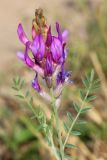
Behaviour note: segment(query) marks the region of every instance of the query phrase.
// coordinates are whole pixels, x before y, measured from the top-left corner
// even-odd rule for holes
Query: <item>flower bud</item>
[[[41,90],[41,88],[38,82],[38,74],[36,72],[36,75],[33,81],[32,82],[32,87],[38,92],[42,91]]]

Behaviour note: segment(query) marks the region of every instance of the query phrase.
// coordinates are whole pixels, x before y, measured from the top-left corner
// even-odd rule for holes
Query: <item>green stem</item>
[[[58,136],[60,147],[61,160],[64,160],[63,145],[61,137],[60,125],[59,120],[58,112],[56,107],[56,105],[54,110],[55,112],[56,124],[58,135]]]
[[[52,150],[57,160],[60,160],[59,156],[58,156],[56,148],[53,141],[53,137],[51,131],[50,133],[50,139],[52,147]]]
[[[89,94],[91,86],[91,82],[90,85],[85,96],[83,101],[82,102],[80,109],[73,122],[71,125],[71,127],[70,127],[65,140],[64,142],[63,149],[63,151],[67,142],[71,132],[74,126],[80,115],[81,111],[84,106],[86,100]]]
[[[56,126],[58,137],[60,148],[60,150],[61,160],[64,160],[64,153],[62,140],[61,136],[60,123],[59,119],[58,110],[55,104],[55,99],[53,93],[53,89],[51,90],[52,96],[52,104],[55,116],[56,124]]]

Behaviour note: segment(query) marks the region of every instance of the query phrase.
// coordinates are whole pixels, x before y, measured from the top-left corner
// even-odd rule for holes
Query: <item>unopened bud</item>
[[[48,28],[46,24],[46,20],[43,14],[43,10],[40,8],[38,9],[36,9],[35,14],[35,18],[34,18],[32,23],[33,29],[35,29],[36,34],[41,34],[42,35],[44,39],[46,39],[47,33]]]

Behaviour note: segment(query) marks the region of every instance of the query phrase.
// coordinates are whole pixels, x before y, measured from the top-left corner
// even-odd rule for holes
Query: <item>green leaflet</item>
[[[90,102],[96,99],[96,96],[92,95],[93,96],[90,96],[86,98],[86,102]]]
[[[22,99],[24,99],[24,96],[22,95],[14,95]]]
[[[25,95],[26,99],[29,95],[30,94],[29,91],[26,91]]]
[[[68,148],[77,148],[77,146],[73,144],[66,144],[65,147]]]
[[[76,111],[77,112],[81,111],[80,110],[80,106],[78,104],[74,103],[73,104],[74,108]]]
[[[71,131],[71,134],[77,136],[81,135],[82,134],[78,131]]]
[[[67,112],[67,114],[68,120],[72,122],[74,119],[73,115],[69,112]]]
[[[87,122],[83,120],[79,120],[75,123],[80,124],[86,124]]]
[[[88,107],[81,109],[81,113],[84,113],[92,109],[91,107]]]

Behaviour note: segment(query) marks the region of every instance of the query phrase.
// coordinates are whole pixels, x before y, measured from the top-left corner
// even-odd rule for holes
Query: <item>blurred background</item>
[[[23,102],[14,96],[14,93],[11,87],[13,78],[18,75],[26,80],[26,86],[35,97],[35,105],[41,105],[49,116],[50,112],[48,106],[33,90],[30,85],[30,82],[34,76],[34,73],[26,67],[17,59],[16,54],[18,50],[23,50],[24,49],[23,45],[19,42],[17,34],[17,27],[19,22],[21,21],[27,34],[31,39],[31,25],[34,15],[35,9],[39,7],[43,8],[45,16],[46,15],[48,24],[52,24],[54,33],[55,29],[55,23],[56,21],[60,22],[62,29],[66,28],[70,31],[69,40],[69,44],[70,52],[67,61],[66,68],[73,71],[73,75],[72,79],[75,80],[75,84],[67,87],[63,94],[62,105],[60,109],[60,117],[64,120],[67,110],[72,110],[72,102],[78,99],[77,93],[82,84],[81,81],[81,77],[92,68],[94,68],[96,75],[101,81],[101,88],[97,92],[97,99],[90,105],[94,108],[82,117],[89,122],[85,125],[81,126],[82,136],[78,137],[71,137],[70,142],[79,146],[79,149],[74,149],[68,152],[75,156],[78,156],[77,160],[107,160],[107,90],[107,0],[53,0],[55,1],[47,0],[13,0],[9,1],[5,0],[0,0],[0,160],[47,160],[49,159],[54,160],[54,158],[51,154],[42,134],[39,133],[37,129],[37,123],[35,119],[33,121],[31,118],[32,113],[26,106],[22,107]]]

